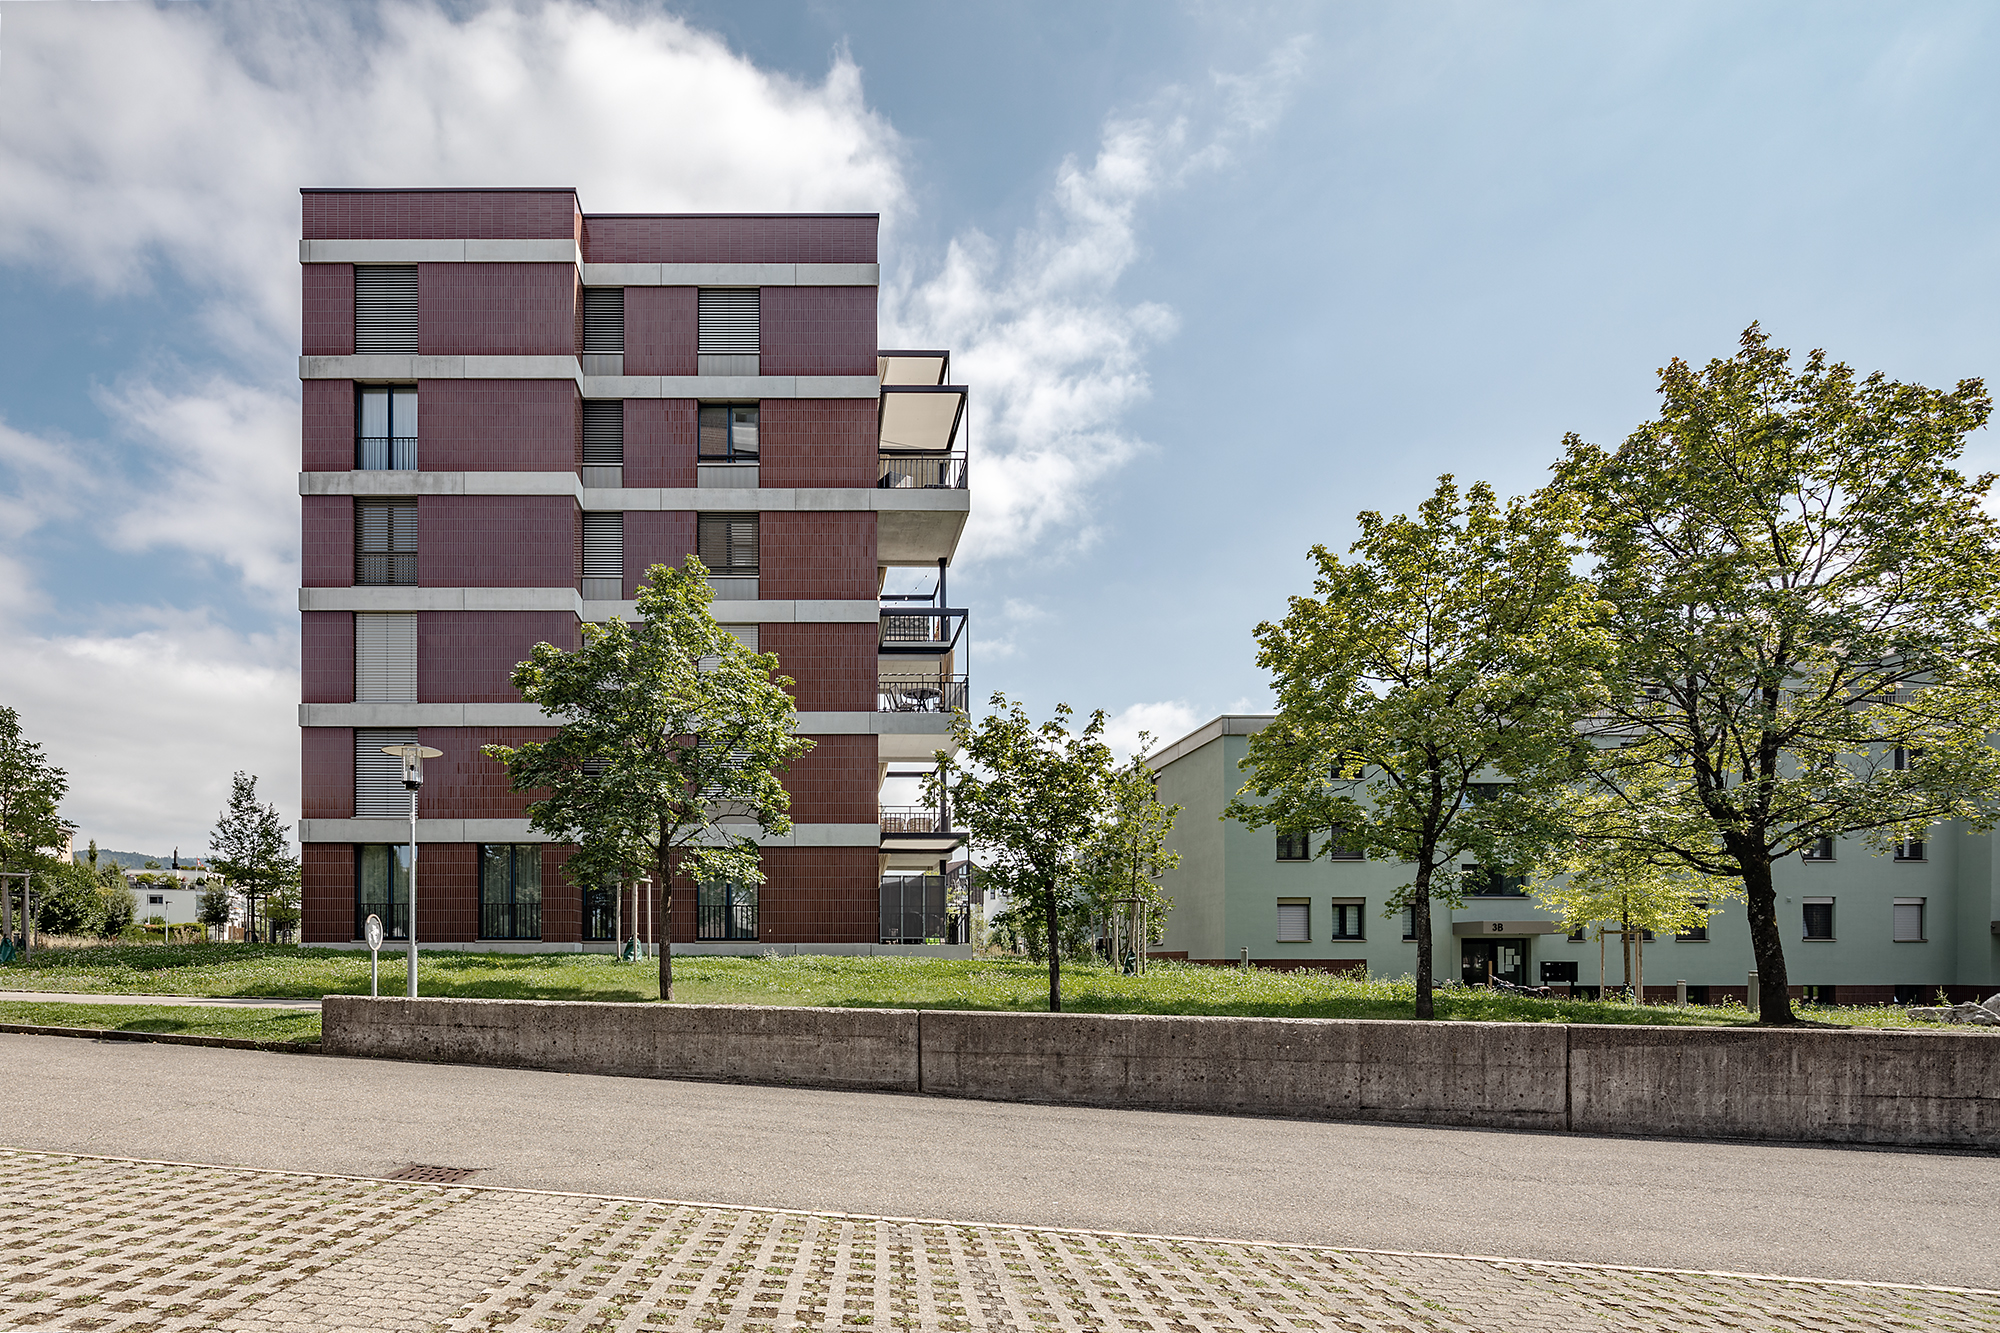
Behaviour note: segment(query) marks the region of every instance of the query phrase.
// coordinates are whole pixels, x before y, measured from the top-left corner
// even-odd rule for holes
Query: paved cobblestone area
[[[652,1330],[855,1333],[883,1329],[1046,1331],[1344,1330],[1353,1333],[1546,1333],[1571,1329],[1759,1333],[1933,1330],[2000,1333],[2000,1293],[1895,1287],[864,1218],[0,1151],[0,1329],[102,1330],[112,1333],[527,1330],[574,1333]]]

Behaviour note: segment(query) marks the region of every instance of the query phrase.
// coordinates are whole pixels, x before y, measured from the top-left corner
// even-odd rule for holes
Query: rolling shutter
[[[410,807],[410,797],[401,780],[401,759],[381,752],[384,746],[414,743],[418,739],[416,729],[356,729],[355,734],[355,818],[407,818]]]
[[[583,405],[583,466],[619,467],[623,465],[623,400],[586,400]]]
[[[625,308],[625,293],[623,287],[589,287],[584,289],[584,352],[588,354],[622,354],[624,350]]]
[[[583,577],[587,579],[624,579],[623,512],[587,512],[582,515],[584,540]]]
[[[1925,939],[1924,930],[1924,899],[1896,899],[1893,905],[1893,942],[1921,942]]]
[[[416,353],[418,349],[418,282],[416,265],[358,265],[355,269],[355,354]]]
[[[708,515],[698,518],[698,557],[712,574],[754,574],[758,572],[758,515]]]
[[[715,355],[756,355],[759,350],[759,290],[755,288],[737,289],[701,289],[698,293],[698,354]]]
[[[355,618],[355,701],[360,702],[415,702],[417,698],[417,618],[415,613],[356,613]]]
[[[1277,942],[1308,942],[1310,938],[1309,929],[1309,902],[1278,902],[1277,907]]]

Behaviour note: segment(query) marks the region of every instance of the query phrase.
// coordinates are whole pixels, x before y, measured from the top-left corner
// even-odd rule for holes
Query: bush
[[[105,900],[99,892],[97,879],[85,867],[63,867],[52,874],[35,876],[36,929],[43,934],[71,936],[98,936],[103,934],[105,921]]]

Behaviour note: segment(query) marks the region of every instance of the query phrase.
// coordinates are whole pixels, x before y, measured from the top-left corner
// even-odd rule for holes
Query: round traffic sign
[[[367,944],[371,951],[379,951],[384,937],[384,931],[383,924],[379,916],[372,914],[366,918],[364,925],[364,936]]]

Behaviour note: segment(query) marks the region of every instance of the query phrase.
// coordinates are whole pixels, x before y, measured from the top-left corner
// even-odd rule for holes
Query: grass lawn
[[[228,1007],[51,1003],[0,999],[0,1022],[56,1027],[169,1033],[298,1043],[319,1042],[321,1035],[320,1015],[312,1010],[275,1010]]]
[[[675,959],[676,997],[683,1002],[1036,1011],[1046,1007],[1046,968],[1025,961],[823,956],[710,957]],[[368,954],[356,951],[207,943],[186,945],[133,945],[38,951],[31,965],[0,966],[0,989],[115,994],[294,997],[368,993]],[[1407,1018],[1413,1013],[1414,985],[1408,978],[1359,981],[1321,973],[1223,969],[1157,962],[1145,977],[1131,977],[1101,966],[1065,965],[1064,1008],[1076,1012],[1189,1014],[1294,1017]],[[425,952],[420,961],[420,989],[427,996],[647,1001],[656,999],[655,963],[624,965],[603,954],[504,954]],[[1751,1020],[1741,1006],[1636,1006],[1614,1002],[1546,1000],[1455,988],[1438,995],[1439,1017],[1491,1021],[1744,1025]],[[1983,1033],[1987,1030],[1911,1023],[1903,1009],[1885,1006],[1812,1008],[1804,1014],[1825,1023]],[[384,951],[381,992],[396,995],[403,989],[403,956]]]

